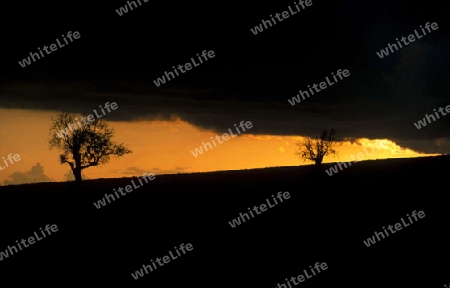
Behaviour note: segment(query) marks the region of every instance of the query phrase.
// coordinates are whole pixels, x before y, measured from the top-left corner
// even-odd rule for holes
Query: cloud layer
[[[48,177],[48,176],[44,174],[44,168],[39,164],[41,163],[37,163],[36,165],[32,167],[29,171],[23,172],[16,172],[8,176],[7,180],[5,180],[3,184],[6,186],[7,185],[14,185],[30,183],[49,182],[53,181],[54,180]]]

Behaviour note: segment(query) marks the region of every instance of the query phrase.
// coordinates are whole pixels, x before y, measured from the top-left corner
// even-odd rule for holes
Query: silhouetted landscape
[[[221,2],[120,0],[101,2],[13,2],[5,9],[0,84],[0,250],[1,285],[8,287],[163,287],[228,288],[396,287],[433,288],[450,286],[448,228],[450,221],[446,183],[450,162],[450,69],[450,20],[445,2],[390,0],[367,1],[345,0],[328,1],[306,0],[243,2]]]
[[[446,259],[448,211],[445,188],[446,166],[450,164],[450,156],[406,159],[391,159],[360,162],[330,177],[313,166],[288,167],[170,175],[160,175],[144,186],[98,209],[92,204],[114,188],[127,186],[133,178],[86,180],[78,187],[75,182],[59,183],[40,183],[1,187],[2,215],[15,221],[5,222],[1,248],[13,243],[23,230],[32,231],[47,223],[56,223],[61,230],[38,245],[47,249],[29,248],[4,260],[6,277],[16,275],[18,270],[29,277],[41,277],[43,271],[50,271],[54,280],[81,282],[88,277],[92,283],[114,284],[130,282],[130,274],[152,259],[182,242],[193,244],[194,250],[181,258],[151,274],[152,281],[166,283],[166,288],[178,285],[195,286],[199,279],[229,286],[274,287],[283,275],[290,276],[318,261],[324,261],[329,265],[328,277],[316,277],[314,287],[320,287],[342,280],[353,286],[381,287],[387,277],[391,286],[436,286],[443,281],[438,275],[445,275],[447,267],[435,264],[436,258]],[[422,221],[368,249],[362,243],[373,231],[414,210],[423,210],[427,216]],[[227,223],[239,214],[275,195],[279,191],[287,191],[292,195],[290,199],[234,228]],[[148,274],[138,281],[150,281]],[[40,257],[45,257],[46,263],[39,262]],[[384,277],[373,277],[382,272]],[[433,279],[429,278],[430,273],[437,276]],[[325,169],[333,164],[325,164]]]

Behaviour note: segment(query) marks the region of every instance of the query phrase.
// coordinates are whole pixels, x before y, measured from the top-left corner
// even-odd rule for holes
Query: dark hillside
[[[316,262],[327,262],[328,269],[302,283],[303,287],[325,287],[332,284],[353,287],[439,287],[448,280],[448,224],[450,220],[445,182],[450,156],[369,161],[356,163],[332,176],[311,166],[266,168],[260,169],[156,176],[154,180],[99,209],[92,204],[108,193],[131,183],[132,178],[87,180],[79,187],[69,183],[46,183],[0,187],[3,236],[0,242],[0,252],[19,239],[29,237],[47,224],[57,224],[59,231],[0,262],[3,278],[13,279],[17,286],[25,282],[44,283],[43,275],[48,275],[53,283],[118,284],[137,284],[164,287],[190,286],[197,287],[276,287],[277,283],[285,283],[285,278],[296,277]],[[161,258],[183,243],[191,243],[194,249],[137,280],[130,275],[157,257]],[[377,232],[406,218],[414,211],[424,211],[426,216],[369,247],[362,242]],[[260,214],[233,228],[227,223],[254,206],[270,202],[279,191],[288,191],[291,197]],[[326,169],[335,164],[326,164]]]

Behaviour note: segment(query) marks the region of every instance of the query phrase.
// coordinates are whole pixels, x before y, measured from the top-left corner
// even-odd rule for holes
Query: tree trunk
[[[75,180],[77,183],[81,183],[82,182],[81,169],[77,168],[73,168],[72,171],[74,175],[75,179]]]
[[[81,156],[79,153],[79,148],[76,148],[73,154],[73,156],[75,163],[75,167],[73,168],[73,172],[75,179],[76,183],[81,183],[82,181],[81,170],[82,172],[81,165]]]
[[[320,166],[322,164],[323,158],[324,157],[317,157],[315,160],[315,166]]]

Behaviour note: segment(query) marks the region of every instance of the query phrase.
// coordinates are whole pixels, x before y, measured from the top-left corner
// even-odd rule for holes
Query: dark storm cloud
[[[446,116],[418,130],[413,124],[436,109],[450,105],[448,82],[450,74],[448,69],[450,44],[445,23],[441,22],[445,12],[429,5],[415,5],[401,2],[381,1],[367,9],[366,1],[340,1],[332,3],[315,3],[309,12],[280,24],[256,38],[228,39],[242,45],[234,49],[244,55],[237,61],[233,56],[225,56],[231,50],[228,46],[215,48],[216,56],[212,61],[184,74],[158,88],[152,82],[167,69],[192,57],[191,50],[175,59],[166,55],[150,61],[158,62],[159,58],[164,58],[163,65],[156,66],[149,62],[141,63],[141,54],[135,53],[140,65],[154,69],[155,75],[137,73],[139,81],[122,80],[110,76],[129,69],[121,67],[92,81],[63,81],[47,79],[41,82],[8,82],[0,86],[0,107],[59,112],[65,110],[87,115],[106,102],[117,102],[119,107],[104,118],[110,121],[170,120],[180,118],[202,129],[212,129],[221,134],[241,121],[250,121],[254,124],[249,132],[256,134],[289,135],[315,135],[324,129],[335,128],[343,138],[354,139],[359,137],[390,139],[405,147],[428,153],[449,153],[450,116]],[[407,36],[427,22],[437,21],[440,28],[381,59],[375,54],[399,37]],[[318,84],[340,68],[349,70],[351,75],[294,106],[290,105],[287,100],[314,83]],[[133,54],[129,49],[122,62],[135,63],[128,58]],[[223,69],[218,64],[231,63]],[[233,33],[242,28],[233,26]],[[94,58],[88,65],[97,63]],[[263,17],[257,16],[255,24]],[[253,65],[244,65],[245,60]]]
[[[254,88],[253,92],[247,87],[219,89],[215,88],[196,89],[169,89],[152,87],[152,84],[114,83],[97,84],[93,82],[52,83],[48,82],[21,84],[11,83],[2,87],[0,107],[36,110],[59,111],[65,110],[86,115],[91,114],[106,102],[116,102],[120,108],[107,114],[105,119],[111,121],[164,120],[182,119],[202,129],[212,129],[222,134],[241,121],[250,121],[254,124],[251,133],[256,134],[291,135],[314,135],[323,129],[334,128],[340,132],[341,137],[352,138],[364,137],[371,138],[386,138],[398,141],[415,150],[427,152],[448,151],[449,147],[438,147],[436,140],[450,137],[449,123],[450,117],[444,116],[419,130],[412,124],[436,109],[450,104],[446,82],[450,75],[445,66],[449,59],[444,52],[449,45],[417,42],[379,61],[384,61],[393,66],[377,74],[367,70],[353,70],[349,68],[351,75],[298,104],[292,106],[286,101],[299,92],[291,88],[279,89],[276,95],[264,93],[264,87]],[[312,82],[295,85],[298,89],[304,89]],[[324,77],[330,75],[331,71],[324,71]],[[252,71],[239,71],[241,75]],[[251,96],[244,95],[245,89]],[[316,83],[325,79],[319,78]]]

